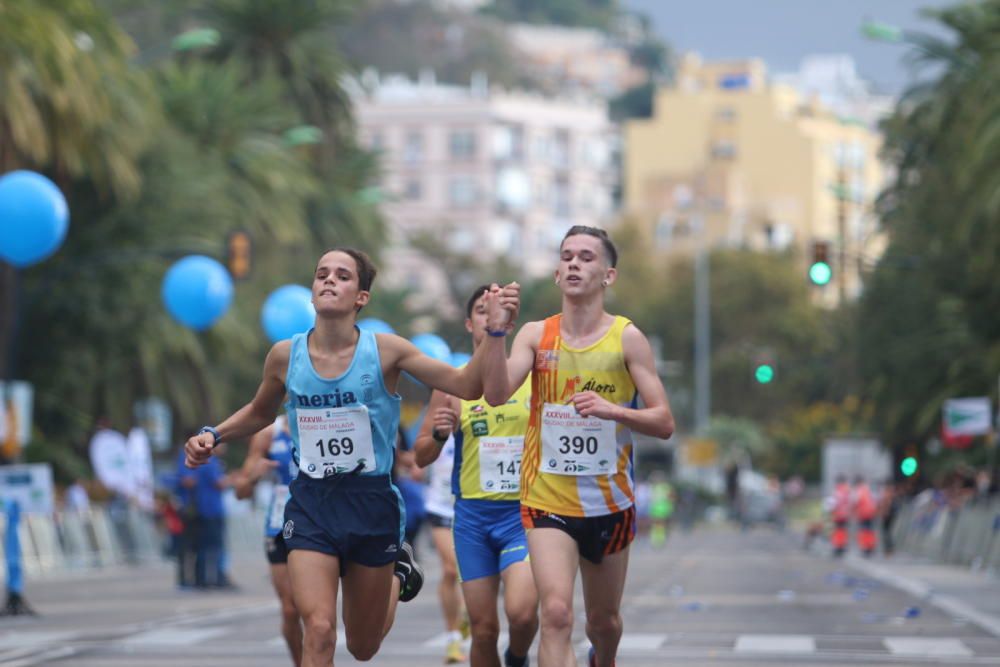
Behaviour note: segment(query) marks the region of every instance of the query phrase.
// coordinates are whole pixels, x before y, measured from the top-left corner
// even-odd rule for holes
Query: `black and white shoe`
[[[403,602],[409,601],[416,597],[422,587],[424,579],[422,568],[416,562],[412,548],[409,543],[403,542],[396,562],[394,572],[400,579],[401,584],[399,596],[399,600]]]

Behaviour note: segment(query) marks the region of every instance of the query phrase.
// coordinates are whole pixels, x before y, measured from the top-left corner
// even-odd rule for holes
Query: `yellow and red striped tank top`
[[[581,418],[567,403],[577,392],[594,391],[610,402],[633,409],[636,405],[637,391],[623,359],[622,333],[631,320],[617,315],[607,333],[594,343],[583,349],[570,348],[561,341],[560,330],[561,314],[545,319],[532,373],[531,414],[525,439],[522,463],[521,500],[523,505],[557,514],[576,517],[601,516],[625,510],[634,504],[633,463],[633,443],[631,431],[623,425],[594,418]]]

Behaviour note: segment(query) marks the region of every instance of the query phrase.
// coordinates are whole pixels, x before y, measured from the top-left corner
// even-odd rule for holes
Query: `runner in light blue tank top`
[[[400,375],[405,372],[428,386],[468,400],[481,396],[486,366],[502,367],[505,355],[504,336],[513,328],[519,304],[519,286],[493,287],[487,299],[491,337],[461,370],[427,356],[409,341],[393,334],[373,334],[357,329],[358,312],[368,304],[376,269],[366,254],[351,248],[338,248],[324,253],[316,264],[311,293],[316,313],[315,326],[308,334],[275,343],[265,361],[262,380],[252,401],[217,425],[204,427],[185,444],[186,466],[205,465],[218,442],[247,437],[270,425],[285,399],[300,474],[291,483],[281,536],[289,551],[287,566],[294,599],[303,610],[302,664],[332,664],[336,643],[338,592],[343,591],[343,619],[348,649],[357,660],[371,660],[393,622],[397,602],[414,598],[424,581],[409,545],[400,541],[404,517],[400,496],[389,480],[399,416],[399,399],[394,392]]]

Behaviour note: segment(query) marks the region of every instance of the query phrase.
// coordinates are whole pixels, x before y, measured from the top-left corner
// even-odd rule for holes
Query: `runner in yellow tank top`
[[[503,657],[503,667],[525,667],[529,649],[538,628],[538,598],[529,564],[525,533],[519,516],[520,474],[523,441],[529,418],[530,382],[526,381],[504,404],[493,408],[481,397],[475,400],[461,400],[438,391],[433,393],[414,449],[418,465],[428,466],[441,454],[443,444],[452,433],[456,439],[452,486],[456,497],[452,548],[457,559],[463,593],[472,629],[471,667],[499,667],[498,630],[500,626],[497,606],[502,581],[504,608],[508,623],[509,642]],[[486,293],[490,286],[482,286],[474,291],[468,300],[466,326],[472,337],[474,350],[479,348],[486,337]]]
[[[522,519],[527,530],[532,571],[541,601],[540,667],[564,667],[575,662],[572,641],[574,581],[579,568],[585,595],[587,633],[592,645],[589,660],[591,667],[612,667],[622,631],[620,606],[627,567],[629,545],[634,535],[631,430],[665,439],[673,433],[674,423],[665,391],[656,371],[652,350],[646,337],[627,320],[604,311],[604,291],[616,280],[617,251],[604,230],[576,225],[563,238],[555,279],[562,293],[562,313],[554,318],[525,324],[516,336],[508,361],[494,345],[484,359],[484,395],[491,405],[503,404],[528,375],[532,375],[532,411],[522,464]]]

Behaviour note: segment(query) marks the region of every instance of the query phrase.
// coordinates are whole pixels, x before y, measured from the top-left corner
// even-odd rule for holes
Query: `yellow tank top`
[[[622,332],[631,321],[619,315],[602,338],[584,349],[570,348],[562,342],[560,334],[561,315],[546,318],[532,373],[531,411],[522,462],[521,501],[523,505],[557,514],[578,517],[607,515],[629,508],[634,502],[633,465],[633,442],[630,430],[621,424],[593,418],[582,418],[568,405],[570,397],[579,392],[594,391],[610,402],[632,408],[636,407],[637,391],[625,364],[622,343]]]
[[[524,436],[528,423],[531,382],[527,379],[503,406],[491,407],[483,398],[473,401],[461,400],[460,429],[456,434],[454,479],[459,483],[455,492],[456,498],[502,501],[518,501]]]

